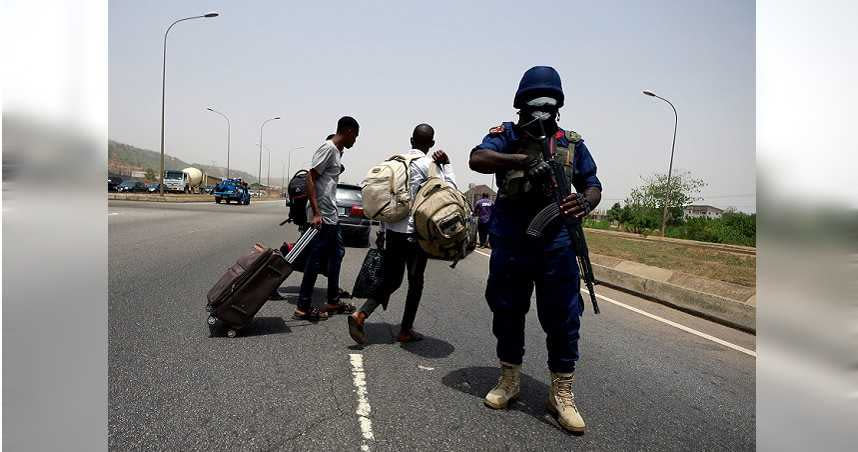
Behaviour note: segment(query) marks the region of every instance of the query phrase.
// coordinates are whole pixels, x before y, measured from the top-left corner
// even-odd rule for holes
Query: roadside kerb
[[[755,289],[718,281],[709,280],[691,275],[610,257],[592,254],[594,276],[599,284],[624,291],[745,331],[755,334],[755,320],[756,302]]]

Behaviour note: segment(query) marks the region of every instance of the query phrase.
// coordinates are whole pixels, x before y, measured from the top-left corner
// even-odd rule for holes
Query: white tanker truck
[[[205,173],[197,168],[189,167],[182,170],[169,170],[165,171],[164,180],[164,185],[165,191],[187,193],[201,193],[201,189],[207,178]]]

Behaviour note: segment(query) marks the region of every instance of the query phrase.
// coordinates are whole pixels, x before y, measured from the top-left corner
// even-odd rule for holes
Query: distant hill
[[[108,170],[109,174],[129,175],[131,171],[145,171],[150,168],[157,174],[160,167],[160,153],[145,149],[138,148],[134,146],[108,139]],[[178,158],[165,154],[165,170],[180,170],[187,167],[195,167],[205,171],[208,175],[218,177],[225,177],[227,168],[196,163],[188,163]],[[230,177],[239,177],[247,181],[255,181],[257,177],[248,173],[230,168]]]

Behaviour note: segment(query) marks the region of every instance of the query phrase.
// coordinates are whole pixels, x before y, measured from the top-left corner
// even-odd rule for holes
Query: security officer
[[[559,75],[553,67],[537,66],[524,72],[512,105],[519,110],[518,123],[506,122],[491,129],[482,142],[471,151],[469,165],[471,169],[484,174],[494,173],[498,181],[499,191],[489,228],[492,253],[485,297],[493,313],[493,333],[497,339],[497,354],[500,361],[501,374],[497,384],[485,397],[485,404],[492,408],[503,409],[519,394],[521,365],[524,352],[524,335],[525,317],[535,285],[538,319],[547,336],[548,366],[551,373],[551,382],[547,407],[557,418],[560,425],[571,432],[585,432],[585,424],[576,406],[572,389],[578,352],[579,327],[583,304],[579,291],[579,271],[572,243],[566,228],[554,227],[539,241],[526,238],[526,228],[537,212],[549,202],[543,189],[550,174],[550,167],[543,159],[544,140],[549,140],[553,159],[561,163],[575,190],[561,204],[562,214],[582,218],[601,201],[601,184],[596,175],[596,164],[579,134],[559,128],[557,120],[565,99]]]

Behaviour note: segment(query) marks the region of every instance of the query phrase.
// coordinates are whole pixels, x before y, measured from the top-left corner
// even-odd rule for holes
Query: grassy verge
[[[591,252],[662,268],[755,288],[756,282],[756,257],[740,255],[722,251],[671,243],[644,241],[597,233],[587,233],[587,241]]]

